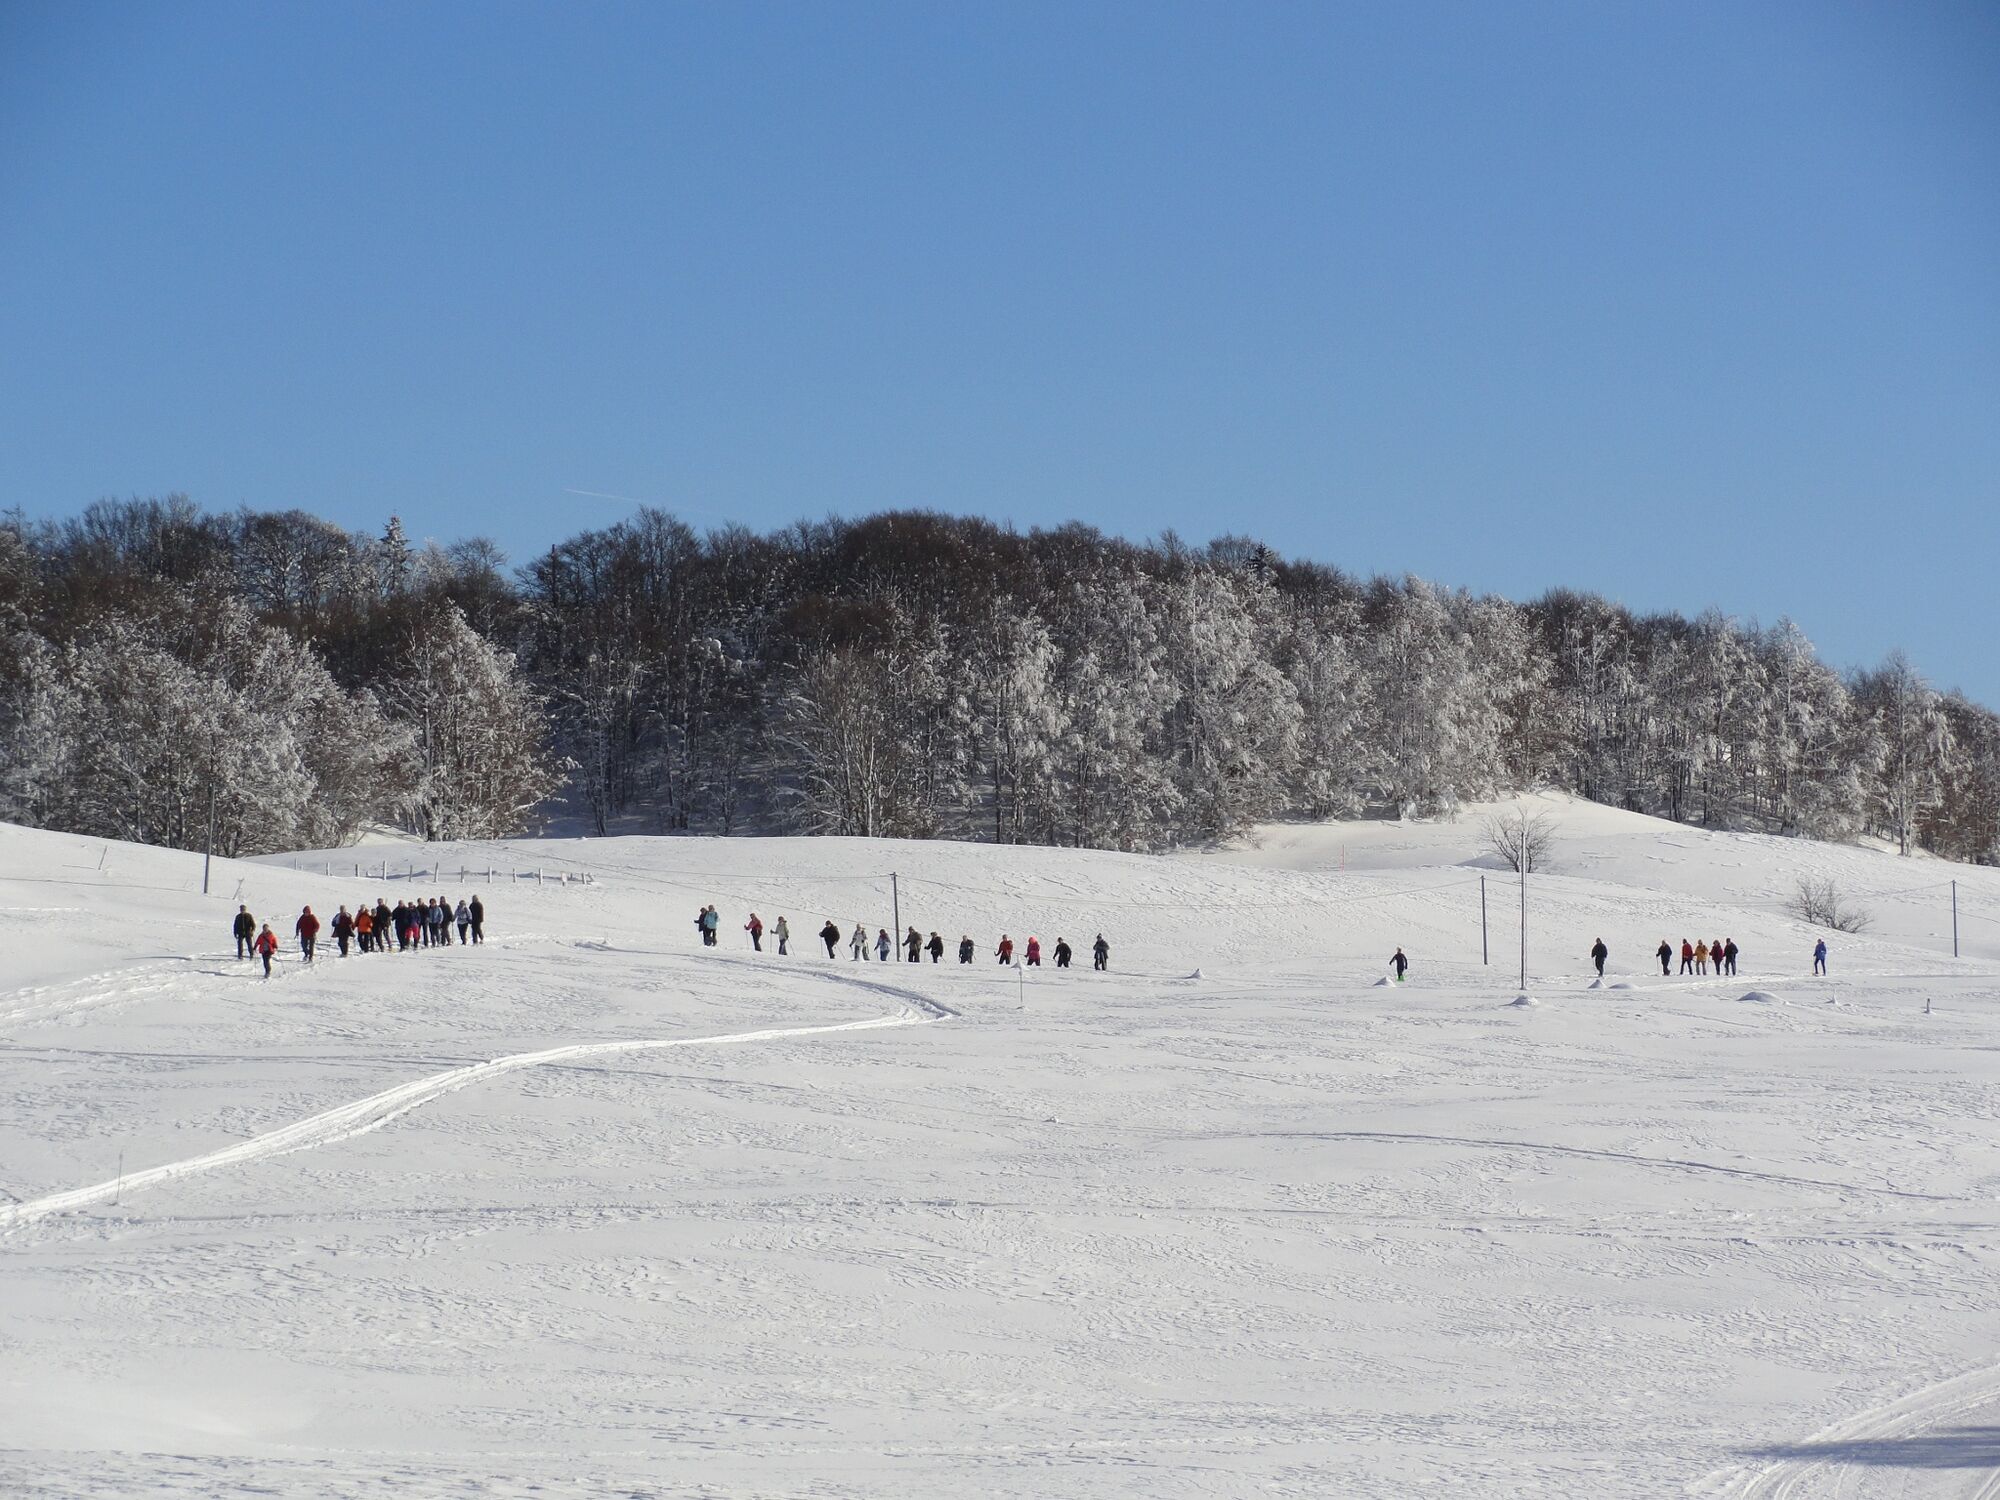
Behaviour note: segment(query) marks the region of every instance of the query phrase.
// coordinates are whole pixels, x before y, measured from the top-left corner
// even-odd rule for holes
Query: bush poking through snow
[[[1788,909],[1796,916],[1811,925],[1824,926],[1847,933],[1858,933],[1866,929],[1872,919],[1872,913],[1849,903],[1832,879],[1801,876]]]
[[[1492,816],[1485,821],[1483,833],[1487,850],[1501,858],[1513,871],[1531,873],[1546,868],[1559,826],[1552,814],[1544,812],[1529,816],[1524,812],[1516,817]]]

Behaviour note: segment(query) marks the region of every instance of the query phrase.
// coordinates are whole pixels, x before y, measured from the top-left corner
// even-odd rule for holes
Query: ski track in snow
[[[440,1097],[511,1072],[588,1057],[689,1047],[740,1044],[879,1029],[944,1019],[948,1011],[924,1001],[919,1012],[812,1026],[773,1028],[714,1036],[575,1044],[508,1056],[431,1075],[322,1112],[282,1128],[204,1155],[129,1173],[109,1181],[0,1207],[0,1230],[18,1227],[52,1215],[73,1211],[162,1183],[341,1141],[374,1131]],[[887,985],[867,987],[895,993]]]
[[[1747,1476],[1734,1470],[1712,1477],[1713,1493],[1734,1500],[1805,1500],[1809,1497],[1862,1497],[1884,1493],[1886,1470],[1908,1467],[1988,1472],[1966,1494],[1970,1500],[1996,1500],[2000,1495],[2000,1454],[1994,1426],[1951,1428],[1946,1425],[2000,1407],[2000,1365],[1976,1370],[1918,1390],[1829,1425],[1801,1442],[1772,1449],[1783,1456]]]

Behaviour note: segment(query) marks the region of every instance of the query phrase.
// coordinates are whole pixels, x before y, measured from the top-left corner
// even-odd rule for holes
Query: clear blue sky
[[[2000,549],[2000,5],[1980,3],[1076,5],[95,4],[0,0],[0,505],[61,515],[102,496],[186,492],[211,508],[299,506],[371,532],[397,511],[415,535],[491,534],[516,559],[632,508],[577,489],[664,504],[699,526],[921,505],[1033,525],[1077,518],[1131,536],[1252,532],[1291,554],[1529,597],[1554,584],[1593,588],[1638,607],[1796,618],[1836,664],[1864,663],[1901,644],[1938,680],[2000,705],[1991,577]]]

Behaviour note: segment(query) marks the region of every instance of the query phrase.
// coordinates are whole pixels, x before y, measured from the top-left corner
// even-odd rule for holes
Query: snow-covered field
[[[592,840],[336,852],[218,866],[207,898],[198,857],[2,827],[0,836],[0,1494],[664,1494],[755,1496],[1975,1495],[2000,1491],[2000,873],[1774,839],[1715,835],[1565,801],[1557,870],[1528,886],[1528,1004],[1519,995],[1519,886],[1478,864],[1477,813],[1452,824],[1268,828],[1247,848],[1164,860],[1042,849],[796,840]],[[435,888],[416,863],[490,907],[486,947],[282,964],[268,984],[228,954],[237,900],[287,933],[298,908]],[[865,965],[810,956],[821,920],[890,926],[892,868],[904,923],[979,940],[976,965]],[[1809,976],[1812,935],[1782,910],[1799,873],[1830,874],[1877,917],[1868,936],[1836,938],[1830,979]],[[1650,951],[1680,938],[1734,937],[1745,953],[1736,979],[1659,977]],[[1083,967],[1016,974],[989,957],[1001,931],[1074,943]],[[739,928],[750,910],[792,921],[794,956],[753,955]],[[725,916],[721,948],[699,947],[693,914],[712,899]],[[1599,935],[1613,948],[1609,983],[1592,989],[1586,950]],[[1415,962],[1406,986],[1380,984],[1397,943]],[[1480,876],[1486,874],[1492,964],[1481,964]],[[1958,878],[1963,958],[1950,956],[1952,878]],[[1088,942],[1106,933],[1113,972],[1089,972]]]

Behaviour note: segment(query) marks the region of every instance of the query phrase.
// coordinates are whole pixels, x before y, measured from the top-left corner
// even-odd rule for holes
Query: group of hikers
[[[941,962],[948,944],[938,931],[929,932],[928,938],[914,926],[909,927],[899,946],[884,926],[871,935],[866,923],[858,921],[848,935],[829,917],[818,933],[829,959],[836,959],[844,938],[854,961],[893,961],[900,945],[903,961],[920,964],[926,953],[933,964]],[[788,957],[791,933],[787,919],[781,914],[768,929],[754,910],[744,925],[754,950],[761,952],[766,932],[775,940],[777,954]],[[712,904],[700,911],[695,924],[705,946],[716,946],[719,940],[720,914]],[[1030,935],[1021,951],[1026,967],[1042,967],[1043,949],[1039,937]],[[1069,968],[1074,954],[1066,939],[1059,937],[1048,953],[1057,968]],[[1091,946],[1095,970],[1107,971],[1110,947],[1101,932]],[[1016,947],[1010,935],[1003,934],[993,954],[1001,966],[1013,964]],[[970,936],[962,935],[957,945],[957,960],[962,965],[973,964],[978,946]]]
[[[1707,975],[1711,969],[1716,976],[1735,976],[1740,950],[1733,938],[1691,942],[1684,938],[1678,952],[1681,974]],[[1663,976],[1672,976],[1675,951],[1669,940],[1663,939],[1655,952]],[[1589,950],[1598,976],[1603,977],[1610,950],[1600,937]],[[1827,973],[1828,946],[1823,939],[1816,942],[1813,952],[1813,970],[1816,976]]]
[[[451,946],[454,926],[459,945],[482,943],[485,911],[479,895],[453,903],[446,897],[428,897],[421,900],[400,900],[392,907],[379,897],[372,907],[364,901],[352,912],[343,904],[326,927],[344,958],[352,948],[361,953],[389,951],[393,941],[396,951]],[[261,959],[265,977],[269,977],[280,939],[268,923],[259,924],[246,905],[240,905],[232,925],[238,959],[253,956]],[[293,929],[304,963],[313,963],[323,923],[308,904],[296,919]]]

